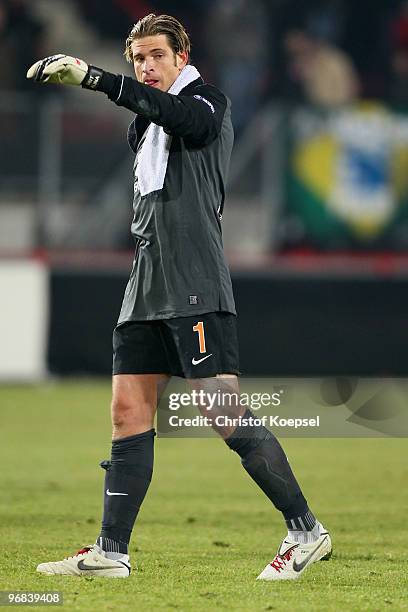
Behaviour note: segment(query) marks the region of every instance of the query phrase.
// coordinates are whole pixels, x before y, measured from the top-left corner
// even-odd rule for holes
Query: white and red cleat
[[[73,556],[57,562],[48,562],[39,564],[37,568],[38,572],[48,575],[90,576],[114,578],[125,578],[129,576],[131,570],[128,555],[124,555],[118,560],[113,560],[106,557],[106,553],[97,545],[93,545],[82,549]]]
[[[332,550],[332,545],[330,536],[328,532],[323,531],[315,542],[305,544],[292,541],[287,537],[283,541],[273,561],[269,563],[257,579],[269,581],[276,580],[293,580],[298,579],[303,572],[313,563],[320,560],[326,560],[331,556]]]

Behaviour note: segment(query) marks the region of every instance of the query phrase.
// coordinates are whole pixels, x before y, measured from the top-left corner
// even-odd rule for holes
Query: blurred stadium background
[[[97,534],[103,478],[98,462],[109,455],[111,339],[134,254],[129,230],[132,214],[132,155],[125,138],[132,115],[99,95],[73,88],[39,87],[24,78],[32,61],[56,52],[69,53],[110,71],[133,75],[121,54],[130,26],[148,12],[169,12],[185,23],[193,41],[192,59],[207,80],[220,86],[232,99],[236,139],[223,225],[225,247],[231,268],[240,323],[241,370],[249,377],[325,377],[317,404],[339,407],[360,376],[376,376],[379,391],[385,376],[408,376],[408,2],[397,0],[143,0],[0,0],[0,426],[3,434],[0,449],[4,494],[0,503],[0,533],[6,545],[0,559],[0,589],[62,589],[69,610],[134,610],[136,600],[140,609],[229,610],[406,610],[407,531],[401,530],[401,509],[407,505],[406,441],[386,434],[384,411],[404,410],[404,386],[394,407],[391,395],[376,394],[380,424],[360,430],[373,439],[286,439],[284,446],[315,512],[332,532],[336,550],[329,567],[317,563],[299,589],[287,585],[253,584],[253,580],[283,535],[280,517],[217,440],[162,439],[156,447],[155,477],[130,549],[139,569],[125,585],[57,582],[35,574],[36,563],[69,555]],[[389,548],[398,533],[398,546]]]
[[[408,3],[401,0],[310,0],[300,3],[290,0],[175,0],[171,3],[155,0],[0,0],[0,285],[2,316],[0,320],[0,380],[38,380],[49,374],[66,375],[110,374],[112,333],[132,260],[132,246],[129,229],[132,212],[132,156],[126,142],[126,129],[132,114],[111,104],[104,96],[67,88],[35,86],[24,78],[28,66],[36,59],[55,52],[66,52],[114,72],[133,73],[122,57],[123,44],[131,25],[147,12],[169,12],[184,21],[193,40],[192,59],[207,80],[221,87],[232,99],[236,138],[224,223],[224,241],[232,273],[240,319],[242,371],[250,375],[358,375],[391,376],[408,374],[406,302],[408,287]]]

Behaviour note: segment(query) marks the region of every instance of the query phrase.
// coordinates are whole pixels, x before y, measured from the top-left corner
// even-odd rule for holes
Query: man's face
[[[180,73],[187,63],[188,57],[186,52],[175,54],[170,46],[166,35],[161,34],[159,35],[149,36],[135,40],[132,44],[133,59],[135,74],[138,81],[141,82],[165,92],[168,91]]]

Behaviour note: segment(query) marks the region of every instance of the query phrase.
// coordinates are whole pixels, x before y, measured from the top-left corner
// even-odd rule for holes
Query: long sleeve
[[[163,127],[166,133],[184,138],[200,144],[209,144],[219,135],[227,103],[226,97],[216,88],[206,84],[198,85],[194,88],[194,95],[175,95],[169,94],[140,83],[134,79],[120,75],[116,75],[104,71],[96,89],[104,93],[116,104],[132,111],[152,122]]]

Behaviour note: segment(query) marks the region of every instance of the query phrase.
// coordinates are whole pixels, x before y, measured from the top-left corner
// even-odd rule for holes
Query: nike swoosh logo
[[[288,547],[283,554],[279,553],[279,556],[283,557],[287,555],[288,552],[298,547],[300,543],[296,543],[294,544],[291,542],[284,541],[283,544],[288,544],[292,545]]]
[[[302,571],[307,564],[320,547],[326,542],[327,538],[324,538],[312,552],[298,564],[295,559],[293,562],[293,569],[296,573]]]
[[[128,494],[126,493],[114,492],[110,492],[108,488],[105,493],[109,496],[128,496]]]
[[[192,358],[192,365],[196,366],[205,360],[212,356],[212,354],[209,354],[201,359],[197,360],[194,358]]]
[[[92,570],[101,570],[114,569],[118,569],[118,566],[100,566],[86,565],[83,560],[80,560],[77,564],[78,569],[83,571]]]

